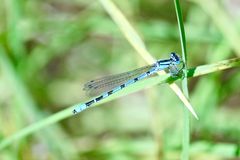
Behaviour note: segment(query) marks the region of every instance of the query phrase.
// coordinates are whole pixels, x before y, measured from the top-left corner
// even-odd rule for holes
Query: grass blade
[[[14,142],[19,140],[38,131],[39,130],[44,128],[50,125],[58,122],[68,117],[72,116],[72,110],[77,106],[83,104],[81,103],[68,108],[37,122],[36,122],[29,126],[17,132],[11,136],[1,141],[0,145],[0,149],[2,149],[8,146]],[[158,76],[154,77],[141,81],[126,88],[111,96],[110,97],[103,100],[98,103],[93,104],[93,106],[98,106],[96,105],[102,104],[129,94],[132,93],[136,92],[145,88],[148,88],[155,85],[163,83],[171,83],[179,78],[173,78],[169,75],[161,75],[163,76]],[[233,58],[235,59],[231,59],[222,61],[212,64],[205,65],[192,68],[187,71],[187,78],[201,76],[207,74],[213,73],[217,71],[221,71],[227,69],[235,67],[240,67],[240,58]]]
[[[189,98],[188,86],[187,77],[187,55],[186,42],[184,26],[183,21],[182,15],[181,8],[179,1],[180,0],[174,0],[175,8],[177,17],[179,32],[181,44],[182,52],[182,59],[185,65],[185,69],[183,71],[184,75],[184,79],[182,81],[182,88],[183,92],[187,99],[188,98]],[[183,123],[184,127],[183,128],[182,147],[182,155],[181,159],[184,160],[188,160],[189,158],[189,152],[190,134],[190,121],[188,112],[184,108],[183,113],[184,115],[183,120],[184,118]]]

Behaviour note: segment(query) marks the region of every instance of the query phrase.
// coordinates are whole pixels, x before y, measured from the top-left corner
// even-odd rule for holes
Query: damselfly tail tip
[[[88,103],[84,103],[76,106],[74,110],[72,111],[74,115],[75,114],[80,113],[81,112],[86,109],[87,109],[87,105],[85,104],[89,104],[88,107],[90,105],[89,102]],[[90,101],[91,103],[93,102],[91,101]]]
[[[78,113],[75,108],[72,112],[74,115]]]

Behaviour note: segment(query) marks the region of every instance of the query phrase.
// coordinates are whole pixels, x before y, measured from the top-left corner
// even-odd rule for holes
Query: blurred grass
[[[47,114],[38,110],[36,105],[33,99],[27,90],[25,85],[24,85],[19,77],[17,77],[13,67],[6,56],[4,49],[0,45],[0,50],[1,68],[5,71],[4,74],[8,80],[8,82],[10,85],[12,90],[15,90],[16,96],[15,94],[16,100],[14,103],[18,104],[13,109],[17,111],[18,114],[17,114],[13,112],[13,117],[17,116],[16,117],[16,122],[17,122],[14,127],[19,128],[29,123],[32,123],[44,117],[46,117]],[[70,157],[65,154],[67,152],[61,152],[64,150],[66,151],[65,147],[58,147],[58,150],[53,149],[57,146],[61,144],[61,135],[63,134],[60,127],[56,125],[52,128],[55,128],[55,130],[58,130],[58,134],[53,133],[53,130],[45,130],[41,132],[40,131],[37,135],[41,140],[42,138],[43,143],[47,144],[48,148],[60,156],[59,157]],[[65,142],[68,147],[68,152],[73,153],[74,149],[72,145]],[[25,134],[18,131],[16,135],[20,138],[18,138],[12,139],[15,140],[21,140],[21,134]],[[26,117],[21,117],[21,115],[25,115],[23,114],[29,115]],[[6,118],[6,116],[2,116],[2,122],[4,117]]]
[[[9,48],[13,54],[15,60],[24,58],[26,54],[23,37],[23,32],[21,32],[21,23],[23,11],[23,5],[25,5],[20,3],[22,2],[15,0],[10,0],[5,2],[6,8],[6,13],[7,19],[6,17],[7,33],[8,33],[6,39],[7,39],[7,43],[9,46]]]
[[[58,1],[54,0],[44,1],[1,1],[0,10],[1,21],[0,26],[1,61],[0,68],[0,144],[14,144],[1,151],[0,159],[75,159],[79,158],[86,159],[160,159],[158,152],[163,152],[163,159],[179,159],[181,151],[182,120],[179,106],[180,102],[164,85],[156,86],[150,90],[156,90],[155,98],[147,91],[129,94],[160,83],[170,83],[175,79],[168,79],[168,76],[151,78],[136,85],[103,102],[105,107],[97,107],[70,118],[72,108],[64,109],[62,108],[85,100],[81,87],[84,82],[97,76],[117,73],[145,65],[138,54],[132,54],[134,52],[117,27],[106,14],[100,3],[92,3],[95,1]],[[190,100],[200,116],[200,121],[192,121],[191,132],[190,155],[191,159],[231,159],[239,157],[239,136],[240,132],[239,123],[239,59],[225,60],[233,58],[239,55],[239,22],[238,5],[231,1],[221,1],[214,0],[210,2],[190,0],[192,1],[181,1],[188,51],[188,66],[198,66],[188,70],[188,77],[197,77],[189,80],[189,90]],[[144,40],[146,47],[153,57],[164,58],[172,51],[181,52],[173,1],[151,1],[136,0],[132,1],[114,1]],[[145,100],[144,96],[148,96],[151,100],[151,104]],[[162,145],[157,150],[157,143]],[[156,124],[149,127],[154,120]],[[202,64],[211,64],[204,66],[199,66]],[[225,71],[221,71],[228,68],[233,68]],[[129,95],[123,98],[119,98],[124,95]],[[148,108],[154,106],[154,110]],[[68,118],[60,122],[63,118]]]
[[[240,47],[239,45],[240,41],[239,32],[236,27],[238,25],[234,25],[235,22],[231,20],[231,19],[226,13],[222,11],[223,8],[224,7],[219,5],[221,4],[216,2],[218,1],[212,1],[209,3],[208,3],[209,1],[205,0],[201,1],[193,0],[192,1],[198,4],[211,18],[216,26],[223,35],[228,42],[239,57],[240,53]],[[208,5],[205,4],[207,3]]]

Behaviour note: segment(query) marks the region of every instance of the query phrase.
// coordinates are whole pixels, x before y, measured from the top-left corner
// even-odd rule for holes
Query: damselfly
[[[74,115],[86,109],[92,105],[93,104],[121,90],[126,87],[139,81],[143,79],[151,76],[155,74],[159,71],[161,70],[168,69],[170,73],[172,76],[176,76],[183,69],[184,65],[179,69],[178,66],[181,62],[180,58],[176,53],[172,52],[169,59],[165,59],[156,61],[154,64],[146,66],[127,72],[108,76],[94,80],[90,81],[84,85],[84,90],[91,96],[101,95],[91,100],[76,107],[73,111]]]

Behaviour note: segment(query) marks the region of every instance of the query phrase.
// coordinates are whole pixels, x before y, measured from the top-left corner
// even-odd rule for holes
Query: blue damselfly
[[[138,81],[151,76],[155,74],[159,71],[161,70],[168,69],[171,75],[175,76],[183,69],[184,65],[179,69],[177,66],[181,63],[180,57],[176,54],[177,53],[172,52],[169,59],[165,59],[156,61],[154,64],[146,66],[127,72],[108,76],[94,80],[90,81],[89,82],[85,84],[83,89],[88,93],[88,95],[92,96],[101,95],[91,100],[76,107],[73,111],[74,115],[86,109],[92,105],[93,104],[119,91],[128,86],[137,82]]]

